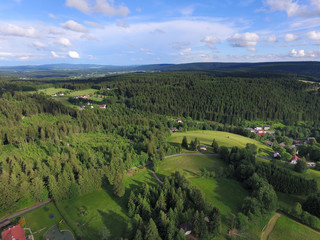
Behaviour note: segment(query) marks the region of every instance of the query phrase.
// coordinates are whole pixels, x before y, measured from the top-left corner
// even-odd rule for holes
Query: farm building
[[[207,147],[203,145],[201,145],[200,148],[200,150],[205,151],[207,150]]]
[[[14,240],[12,239],[21,240],[26,240],[26,239],[23,227],[22,229],[20,225],[20,224],[14,226],[9,228],[2,232],[2,240]]]

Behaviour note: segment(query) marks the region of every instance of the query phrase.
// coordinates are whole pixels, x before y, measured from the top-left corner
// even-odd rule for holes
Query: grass
[[[301,196],[289,194],[286,194],[278,192],[277,193],[279,204],[280,209],[285,210],[285,211],[290,210],[294,208],[297,202],[300,202],[301,204],[305,201],[306,197],[307,196]]]
[[[43,239],[42,237],[50,227],[58,223],[64,217],[62,217],[53,203],[50,203],[47,205],[39,208],[25,214],[17,218],[19,219],[20,217],[24,217],[26,221],[26,223],[25,227],[30,228],[34,234],[35,240],[38,240]],[[34,233],[42,229],[44,229],[39,233]],[[51,219],[50,217],[51,215],[55,216]]]
[[[69,94],[68,95],[68,96],[73,97],[81,95],[84,95],[91,94],[97,91],[97,89],[84,89],[86,90],[73,91]]]
[[[168,142],[175,144],[181,144],[183,137],[186,136],[189,142],[197,137],[199,139],[200,143],[208,146],[212,146],[211,145],[214,138],[218,142],[219,146],[225,146],[230,148],[235,146],[240,148],[244,148],[245,147],[247,143],[249,143],[257,145],[257,147],[263,151],[268,152],[272,152],[271,148],[253,139],[249,138],[239,135],[231,133],[218,131],[208,131],[210,130],[205,131],[197,130],[199,131],[180,132],[174,133],[169,137]]]
[[[320,239],[320,235],[307,227],[303,225],[301,225],[288,218],[284,216],[281,216],[278,220],[274,228],[274,229],[269,236],[268,240],[302,240],[300,239],[307,240],[313,240]]]
[[[59,92],[63,92],[70,91],[69,89],[61,88],[56,88],[50,87],[52,88],[40,89],[38,91],[39,93],[42,92],[46,94],[47,95],[51,95]]]
[[[74,223],[80,225],[79,228],[84,234],[84,239],[99,239],[99,234],[103,226],[106,226],[110,231],[112,239],[118,239],[126,233],[128,233],[131,226],[131,220],[127,215],[127,211],[126,207],[127,203],[127,199],[132,189],[140,187],[144,183],[155,183],[155,181],[150,170],[145,170],[135,174],[131,177],[126,177],[125,181],[126,193],[124,197],[118,198],[113,195],[111,186],[109,186],[105,189],[98,190],[74,200],[63,201],[60,205],[67,214],[69,219],[73,219]],[[84,206],[87,210],[87,215],[83,216],[79,215],[79,208]]]
[[[205,168],[209,171],[218,170],[216,169],[221,169],[225,166],[224,162],[217,157],[213,156],[199,155],[186,155],[184,156],[171,157],[162,161],[159,166],[159,171],[156,173],[160,175],[168,176],[176,171],[182,171],[186,177],[199,177],[200,173],[201,173],[201,169]]]

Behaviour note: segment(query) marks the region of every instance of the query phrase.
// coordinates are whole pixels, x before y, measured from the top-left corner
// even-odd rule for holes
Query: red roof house
[[[26,240],[26,239],[23,227],[22,229],[19,223],[18,225],[13,226],[2,232],[2,240],[14,240],[12,239],[19,240]]]
[[[106,104],[102,104],[104,105],[99,105],[99,108],[104,108],[105,109],[106,108]]]

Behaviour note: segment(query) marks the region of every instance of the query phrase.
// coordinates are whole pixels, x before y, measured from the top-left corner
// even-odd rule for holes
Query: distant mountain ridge
[[[94,71],[100,74],[106,74],[112,72],[127,72],[138,71],[136,72],[144,71],[148,72],[155,71],[214,71],[228,73],[232,72],[243,73],[257,73],[261,72],[265,73],[284,74],[293,74],[313,79],[314,80],[320,80],[320,62],[314,61],[310,61],[308,62],[272,62],[250,63],[228,63],[218,62],[202,63],[202,62],[179,64],[158,64],[146,65],[124,66],[103,65],[89,64],[67,64],[63,63],[59,64],[32,65],[5,67],[0,67],[0,75],[14,75],[25,74],[30,77],[47,77],[45,76],[51,77],[60,73],[65,77],[69,76],[73,76],[81,74],[88,74],[93,71]]]

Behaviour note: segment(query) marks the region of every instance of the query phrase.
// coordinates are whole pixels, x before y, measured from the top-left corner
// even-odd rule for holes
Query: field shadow
[[[103,224],[107,227],[111,234],[111,238],[109,239],[119,239],[124,235],[129,235],[130,231],[131,231],[128,226],[129,224],[128,220],[125,219],[117,213],[113,211],[103,212],[105,211],[98,210],[98,212],[101,217]]]

